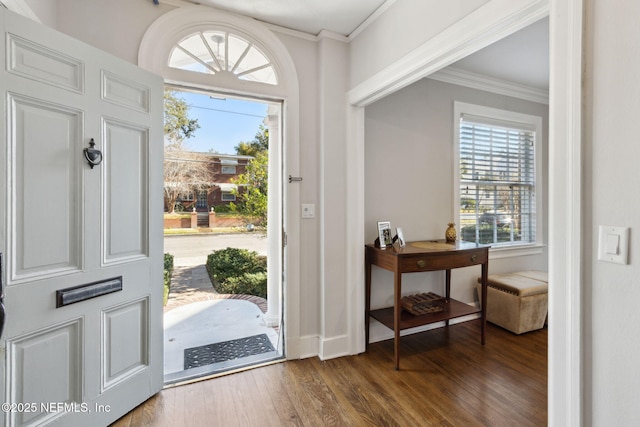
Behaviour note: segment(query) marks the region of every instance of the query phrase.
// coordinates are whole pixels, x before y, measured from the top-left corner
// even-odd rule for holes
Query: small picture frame
[[[392,245],[391,226],[389,221],[381,221],[377,223],[378,231],[378,237],[380,244],[380,248],[384,248]]]
[[[397,239],[396,241],[400,248],[405,246],[405,240],[403,234],[402,228],[398,227],[396,229],[396,235]]]

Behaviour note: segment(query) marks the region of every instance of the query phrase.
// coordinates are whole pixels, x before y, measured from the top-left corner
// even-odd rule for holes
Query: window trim
[[[221,174],[230,175],[236,175],[237,173],[237,165],[233,164],[222,164],[221,167]],[[231,173],[230,171],[231,169],[229,168],[233,168],[232,171]],[[225,170],[226,167],[226,172]]]
[[[221,201],[226,202],[233,202],[237,200],[237,196],[231,192],[229,191],[221,191]],[[227,196],[227,198],[224,197]]]
[[[179,201],[188,202],[193,202],[195,199],[194,191],[189,191],[185,193],[180,193],[178,199]]]
[[[535,187],[536,231],[535,242],[527,242],[507,244],[502,244],[498,247],[492,248],[491,251],[499,251],[506,257],[509,252],[513,252],[513,255],[519,255],[525,248],[541,248],[543,244],[542,234],[543,226],[542,202],[545,196],[542,181],[542,140],[543,134],[542,117],[533,115],[461,102],[454,101],[453,129],[454,133],[453,156],[454,161],[453,186],[454,193],[453,204],[455,222],[460,225],[460,197],[459,193],[460,183],[460,121],[463,115],[473,116],[487,119],[488,124],[499,122],[511,122],[518,125],[535,129],[534,149]],[[537,253],[538,249],[532,252]]]

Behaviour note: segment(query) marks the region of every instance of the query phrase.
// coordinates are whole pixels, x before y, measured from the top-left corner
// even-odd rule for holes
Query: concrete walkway
[[[180,258],[174,258],[175,267],[172,276],[171,288],[164,316],[164,366],[165,382],[173,382],[194,376],[192,370],[184,370],[184,357],[185,349],[262,334],[267,334],[275,349],[279,348],[279,337],[278,328],[267,327],[262,317],[267,309],[267,300],[258,297],[247,295],[221,295],[214,290],[204,265],[181,265]],[[219,366],[210,365],[212,371],[224,370],[234,368],[230,362],[225,362]]]
[[[183,266],[175,267],[172,276],[172,282],[169,297],[166,305],[164,309],[165,313],[178,307],[197,302],[221,299],[245,300],[256,304],[263,314],[267,312],[267,300],[256,296],[246,295],[218,294],[213,287],[204,265],[198,265],[196,266]]]

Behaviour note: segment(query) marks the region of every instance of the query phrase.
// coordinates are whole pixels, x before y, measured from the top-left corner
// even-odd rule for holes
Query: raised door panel
[[[102,99],[115,104],[145,113],[149,113],[150,92],[149,88],[145,86],[112,73],[103,70],[102,75]]]
[[[102,389],[106,390],[134,375],[149,364],[149,346],[148,297],[144,299],[105,310],[102,315],[102,340],[103,344]]]
[[[8,402],[23,405],[14,411],[7,411],[11,425],[43,425],[70,411],[85,409],[81,405],[83,393],[83,371],[82,318],[10,339],[7,343],[8,369],[10,373],[9,383]]]
[[[12,34],[8,34],[8,50],[7,67],[9,72],[24,77],[50,85],[80,93],[84,92],[84,66],[83,62],[37,43]]]
[[[105,208],[103,212],[104,217],[104,264],[133,260],[148,256],[148,142],[149,138],[148,130],[115,120],[104,120],[104,145],[105,153],[103,189]]]
[[[14,250],[13,262],[11,266],[11,277],[14,282],[51,276],[80,270],[82,266],[82,212],[81,208],[82,188],[80,157],[83,113],[64,106],[10,94],[9,130],[10,170],[10,219],[9,239]]]

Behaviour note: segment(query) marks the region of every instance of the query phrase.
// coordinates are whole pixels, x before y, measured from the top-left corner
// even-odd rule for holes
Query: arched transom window
[[[276,73],[273,65],[267,56],[255,45],[239,36],[225,31],[201,31],[185,38],[172,49],[169,60],[169,67],[209,74],[229,73],[235,75],[238,79],[273,85],[278,85]]]

